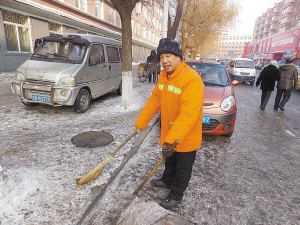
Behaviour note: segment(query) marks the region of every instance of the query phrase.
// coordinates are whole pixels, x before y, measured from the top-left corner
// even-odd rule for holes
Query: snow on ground
[[[84,210],[93,198],[95,190],[106,184],[113,172],[121,163],[134,146],[134,138],[125,145],[106,166],[98,178],[86,184],[80,186],[76,185],[76,179],[81,177],[98,165],[122,143],[134,131],[134,123],[152,91],[154,83],[140,83],[137,77],[133,75],[133,104],[125,110],[121,105],[121,98],[115,93],[110,93],[93,101],[91,108],[85,114],[78,114],[70,107],[59,107],[55,108],[45,105],[40,105],[36,107],[25,107],[7,88],[14,77],[13,73],[0,73],[1,91],[6,87],[7,93],[2,93],[6,97],[0,99],[0,118],[1,122],[0,133],[2,139],[0,145],[0,218],[1,224],[73,224]],[[71,138],[80,133],[94,130],[104,130],[112,134],[114,138],[113,142],[106,146],[90,149],[75,147],[71,142]]]

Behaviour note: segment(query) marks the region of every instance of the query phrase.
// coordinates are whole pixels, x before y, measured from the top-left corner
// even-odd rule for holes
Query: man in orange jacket
[[[190,67],[182,60],[183,56],[178,42],[169,38],[164,38],[160,40],[157,50],[157,56],[164,70],[163,70],[153,91],[137,120],[135,126],[140,129],[145,129],[151,120],[160,109],[161,113],[161,131],[160,144],[162,147],[162,154],[165,159],[165,168],[163,175],[160,179],[153,179],[151,182],[154,186],[167,188],[171,190],[167,198],[163,200],[160,204],[163,208],[170,209],[178,204],[181,200],[190,180],[193,165],[196,155],[196,150],[200,147],[202,140],[202,123],[203,107],[204,87],[202,79],[197,72]],[[172,147],[175,142],[179,142],[173,150]]]

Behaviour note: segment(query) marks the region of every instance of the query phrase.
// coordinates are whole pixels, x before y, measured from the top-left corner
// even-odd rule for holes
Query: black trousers
[[[277,109],[278,109],[278,108],[280,104],[283,108],[284,107],[286,103],[287,103],[291,96],[291,90],[279,89],[277,89],[277,95],[276,93],[274,108]],[[282,97],[283,94],[283,99]]]
[[[170,186],[171,188],[169,195],[170,198],[177,201],[181,200],[190,180],[192,171],[193,164],[195,160],[196,154],[196,149],[195,151],[189,152],[176,152],[171,156],[166,158],[165,165],[165,170],[164,170],[162,178],[160,180],[164,182],[165,184]]]

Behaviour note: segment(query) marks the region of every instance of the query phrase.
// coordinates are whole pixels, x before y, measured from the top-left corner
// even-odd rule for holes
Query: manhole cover
[[[80,147],[93,148],[106,145],[113,141],[113,136],[110,134],[104,131],[88,131],[90,132],[85,132],[77,135],[72,138],[71,140],[73,144],[77,147]]]

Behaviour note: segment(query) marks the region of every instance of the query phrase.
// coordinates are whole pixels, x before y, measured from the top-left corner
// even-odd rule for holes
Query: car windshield
[[[219,64],[195,62],[187,62],[187,64],[199,73],[206,87],[207,86],[227,86],[231,85],[229,80],[228,75],[224,66]]]
[[[254,63],[252,61],[244,60],[237,60],[235,64],[235,68],[245,68],[254,69]]]
[[[72,63],[81,63],[83,60],[86,50],[86,45],[81,44],[67,41],[58,42],[54,41],[46,41],[41,44],[33,54],[31,57],[31,60],[41,60],[52,61]]]

